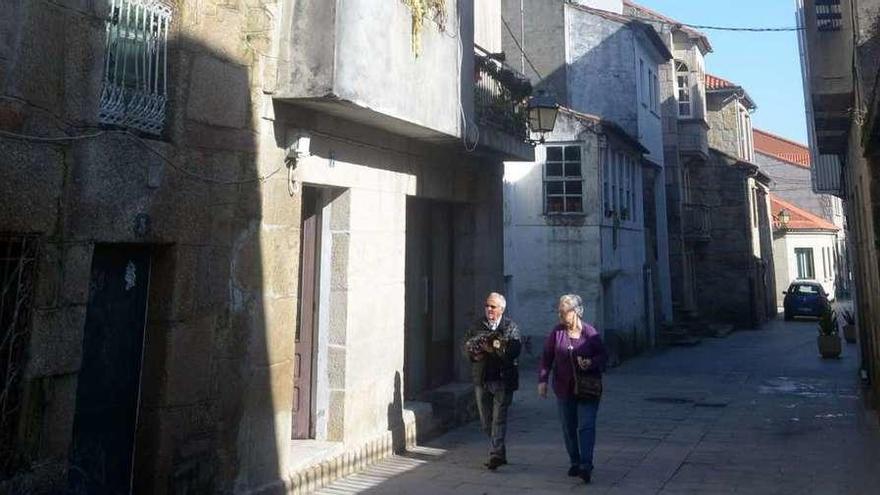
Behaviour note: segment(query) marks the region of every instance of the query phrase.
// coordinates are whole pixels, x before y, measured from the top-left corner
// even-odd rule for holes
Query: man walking
[[[512,401],[513,392],[518,388],[518,376],[517,359],[521,351],[520,333],[516,324],[509,318],[503,316],[506,306],[506,300],[502,295],[493,292],[485,299],[485,316],[475,321],[468,331],[464,347],[465,351],[472,363],[472,376],[475,389],[476,402],[483,431],[490,437],[490,449],[488,462],[484,465],[492,471],[507,463],[505,440],[508,408]]]

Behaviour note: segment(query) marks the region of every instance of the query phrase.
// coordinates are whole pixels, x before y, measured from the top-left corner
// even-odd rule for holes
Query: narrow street
[[[668,348],[624,362],[606,375],[606,395],[600,408],[593,484],[586,486],[565,475],[567,464],[554,402],[536,398],[534,370],[525,369],[523,383],[512,409],[509,431],[509,464],[492,473],[484,469],[486,443],[475,422],[450,432],[404,456],[390,458],[356,475],[342,479],[319,492],[325,495],[355,493],[465,494],[554,493],[584,492],[602,494],[704,494],[727,493],[772,494],[876,494],[880,481],[880,435],[875,422],[863,409],[858,394],[856,344],[846,344],[840,360],[821,360],[816,353],[816,321],[784,322],[776,319],[757,331],[740,331],[721,339],[706,339],[695,347]]]

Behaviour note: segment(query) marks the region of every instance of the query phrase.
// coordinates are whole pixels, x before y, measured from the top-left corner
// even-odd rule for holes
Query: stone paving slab
[[[565,475],[567,464],[554,401],[535,397],[534,370],[523,370],[523,389],[517,394],[510,415],[508,452],[510,464],[492,473],[483,468],[488,444],[475,423],[458,428],[404,455],[389,458],[362,472],[339,480],[318,493],[335,495],[357,493],[380,494],[545,494],[590,493],[610,495],[671,494],[880,494],[880,437],[875,414],[864,411],[859,394],[856,346],[845,344],[842,360],[821,360],[815,349],[815,321],[773,322],[758,330],[736,332],[723,339],[710,339],[695,347],[663,349],[626,362],[606,374],[606,394],[599,412],[594,479],[590,486]]]

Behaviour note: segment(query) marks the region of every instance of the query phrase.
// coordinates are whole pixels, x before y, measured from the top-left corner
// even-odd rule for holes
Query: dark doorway
[[[83,345],[82,365],[79,374],[68,480],[71,493],[106,494],[126,494],[131,492],[132,464],[135,447],[135,428],[137,419],[151,257],[148,247],[132,245],[96,245],[93,255]]]
[[[447,203],[414,198],[407,198],[406,236],[405,323],[405,396],[409,399],[416,398],[420,392],[451,382],[454,375],[453,288],[453,206]]]
[[[317,304],[318,298],[318,284],[320,269],[320,243],[322,200],[321,190],[313,187],[304,187],[302,197],[301,245],[300,264],[299,317],[295,334],[294,380],[293,409],[294,416],[293,439],[309,439],[315,437],[315,426],[313,418],[314,390],[315,340],[318,318]]]

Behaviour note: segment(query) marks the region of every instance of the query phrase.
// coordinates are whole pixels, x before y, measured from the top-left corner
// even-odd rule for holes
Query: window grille
[[[155,135],[161,134],[164,126],[167,98],[167,41],[172,12],[171,7],[160,0],[110,0],[106,28],[104,79],[100,104],[99,120],[103,123],[127,127]]]
[[[545,213],[583,213],[583,182],[581,162],[581,150],[579,145],[570,145],[566,146],[546,146],[545,178]]]
[[[817,27],[818,31],[836,31],[842,29],[842,17],[840,5],[840,0],[815,0],[816,17]]]
[[[22,381],[26,359],[26,351],[29,340],[29,327],[34,284],[34,277],[37,254],[37,238],[33,236],[0,235],[0,480],[5,474],[15,470],[18,420],[22,402]]]

